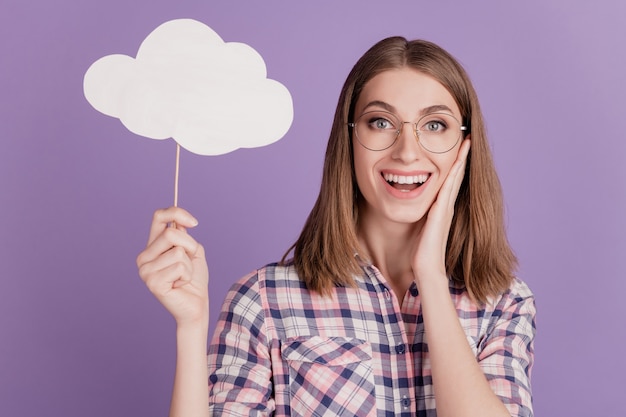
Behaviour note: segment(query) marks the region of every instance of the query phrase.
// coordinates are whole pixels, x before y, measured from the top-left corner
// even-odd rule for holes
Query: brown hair
[[[466,173],[457,200],[447,246],[446,267],[448,275],[455,281],[464,284],[473,299],[482,303],[506,289],[511,283],[517,262],[506,238],[502,192],[490,151],[477,95],[464,69],[449,53],[433,43],[421,40],[408,41],[401,37],[391,37],[378,42],[359,59],[346,79],[339,98],[326,152],[320,193],[298,239],[283,257],[283,262],[293,248],[295,269],[309,289],[327,295],[334,285],[354,286],[353,275],[363,273],[356,255],[359,251],[356,229],[358,218],[358,200],[360,195],[355,177],[351,137],[347,123],[353,119],[354,107],[365,84],[376,75],[387,70],[408,67],[433,77],[449,91],[459,107],[463,120],[471,134],[472,144],[466,168]]]

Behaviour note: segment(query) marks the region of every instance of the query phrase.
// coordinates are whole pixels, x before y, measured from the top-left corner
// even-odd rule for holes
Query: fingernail
[[[192,217],[191,220],[192,227],[193,226],[197,226],[199,224],[198,220]]]

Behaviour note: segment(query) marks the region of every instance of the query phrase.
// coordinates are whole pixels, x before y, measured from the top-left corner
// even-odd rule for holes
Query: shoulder
[[[535,319],[536,311],[534,294],[526,283],[518,278],[514,278],[507,289],[496,296],[492,297],[484,304],[477,304],[473,301],[465,288],[460,285],[451,285],[451,292],[462,325],[468,334],[474,336],[479,339],[491,333],[497,328],[504,327],[531,336],[535,334]]]
[[[502,309],[515,304],[534,304],[534,294],[527,284],[519,278],[515,277],[504,291],[496,295],[489,298],[485,304],[476,304],[473,300],[464,284],[450,281],[450,289],[451,295],[455,301],[457,309],[467,311],[481,311],[488,312]]]
[[[516,277],[509,288],[491,303],[490,308],[490,332],[504,336],[514,334],[521,338],[526,339],[531,345],[536,331],[535,317],[536,313],[535,298],[533,293],[527,284]]]
[[[530,288],[525,282],[520,279],[515,277],[507,292],[511,297],[516,298],[526,299],[530,298],[534,298],[534,294]]]
[[[226,303],[236,302],[239,303],[246,299],[262,304],[267,304],[268,297],[271,299],[275,298],[277,293],[307,293],[306,286],[296,273],[294,265],[290,262],[284,263],[271,263],[252,271],[239,279],[232,285],[226,299]]]
[[[301,282],[292,262],[284,263],[270,263],[247,274],[238,280],[233,286],[230,291],[242,288],[248,288],[255,287],[255,289],[264,288],[274,288],[287,285],[296,285]]]
[[[534,311],[535,299],[534,294],[528,285],[520,279],[515,277],[508,289],[502,293],[499,297],[495,297],[490,303],[496,310],[507,310],[512,308],[517,309],[526,309],[530,308]]]

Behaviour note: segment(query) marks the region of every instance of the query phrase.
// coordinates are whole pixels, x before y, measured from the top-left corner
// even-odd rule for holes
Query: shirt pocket
[[[374,378],[372,371],[372,353],[370,343],[354,338],[307,336],[290,339],[283,343],[281,350],[282,356],[288,365],[289,374],[291,416],[376,416],[376,404]]]

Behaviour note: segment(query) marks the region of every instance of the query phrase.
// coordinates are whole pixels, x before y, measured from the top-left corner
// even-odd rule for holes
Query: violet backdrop
[[[268,76],[288,86],[294,99],[295,121],[285,138],[270,146],[207,158],[182,151],[179,202],[201,220],[193,235],[206,246],[211,273],[211,332],[226,290],[237,278],[268,262],[278,260],[295,239],[317,195],[326,140],[339,91],[352,64],[372,43],[391,34],[433,40],[449,50],[465,65],[479,93],[506,199],[510,240],[521,260],[519,274],[535,291],[538,307],[538,332],[533,380],[536,416],[622,416],[626,369],[623,296],[626,290],[623,260],[626,249],[626,183],[624,125],[626,86],[626,2],[621,0],[439,1],[330,1],[80,0],[34,1],[0,0],[0,219],[0,416],[166,416],[175,364],[174,323],[136,276],[135,256],[144,247],[152,210],[172,204],[175,142],[155,141],[131,134],[121,123],[94,110],[83,97],[82,78],[89,65],[106,54],[121,53],[134,56],[141,41],[162,22],[189,17],[211,26],[224,40],[248,43],[266,59]]]

